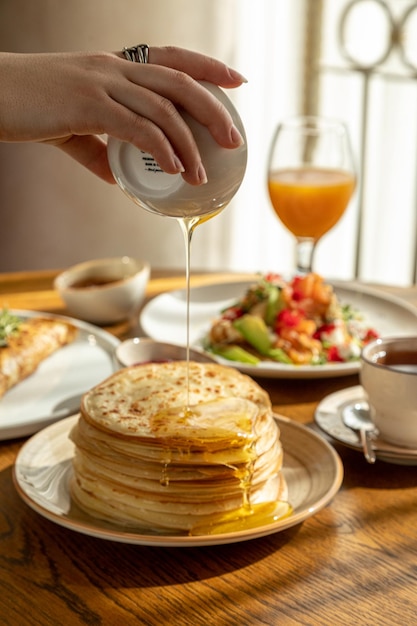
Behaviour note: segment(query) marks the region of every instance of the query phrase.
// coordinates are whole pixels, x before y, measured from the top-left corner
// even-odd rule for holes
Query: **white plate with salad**
[[[319,277],[318,291],[322,289],[335,295],[337,312],[343,317],[342,328],[332,328],[332,322],[315,315],[317,328],[310,338],[316,338],[320,345],[310,362],[295,362],[277,349],[276,344],[283,346],[282,338],[278,337],[279,325],[297,325],[297,316],[293,319],[293,312],[302,313],[300,322],[303,327],[304,302],[291,282],[271,274],[266,277],[261,275],[251,280],[215,284],[192,288],[190,295],[190,326],[189,331],[190,345],[210,352],[221,363],[231,365],[252,376],[272,378],[317,378],[347,376],[358,372],[360,365],[359,358],[361,343],[377,336],[413,334],[417,332],[417,309],[398,298],[364,286],[336,281],[327,284]],[[140,321],[144,333],[156,340],[185,345],[187,337],[186,318],[186,290],[176,290],[159,295],[149,302],[142,311]],[[243,311],[238,311],[237,318],[260,312],[269,336],[269,341],[263,337],[261,344],[265,341],[273,357],[261,353],[244,339],[243,343],[226,342],[227,349],[236,345],[239,349],[229,358],[225,358],[221,343],[213,342],[210,336],[213,326],[224,316],[230,316],[232,324],[236,324],[233,309],[238,308],[261,287],[263,303],[252,303]],[[265,296],[264,281],[278,282],[279,297],[290,288],[295,302],[291,306],[287,303],[277,304],[277,293]],[[346,337],[346,324],[351,334],[348,347],[341,345],[341,332]],[[244,354],[242,359],[240,349],[251,356],[247,360]],[[336,307],[333,298],[331,307]]]

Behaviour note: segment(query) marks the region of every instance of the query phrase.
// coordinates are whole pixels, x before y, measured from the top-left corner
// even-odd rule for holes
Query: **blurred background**
[[[360,185],[343,219],[318,244],[314,269],[327,277],[406,285],[416,282],[417,60],[417,2],[406,0],[256,0],[153,0],[151,4],[130,0],[69,0],[64,3],[45,0],[0,0],[0,48],[5,51],[32,52],[106,49],[115,50],[144,41],[150,45],[179,45],[218,57],[243,73],[249,82],[230,94],[241,115],[248,135],[249,157],[246,179],[230,206],[219,216],[195,230],[192,248],[192,270],[272,271],[290,274],[294,265],[292,238],[272,212],[266,188],[266,168],[269,145],[276,125],[282,118],[301,113],[322,114],[343,119],[350,129]],[[109,186],[53,147],[34,144],[0,144],[0,272],[63,267],[90,258],[125,254],[148,259],[153,267],[184,267],[183,239],[176,221],[147,214],[131,202],[116,186]]]

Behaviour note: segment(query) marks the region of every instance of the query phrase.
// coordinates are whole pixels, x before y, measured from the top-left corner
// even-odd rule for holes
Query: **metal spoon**
[[[367,405],[363,403],[357,403],[346,407],[342,410],[342,418],[345,425],[355,432],[359,433],[364,455],[368,463],[375,463],[376,459],[375,451],[373,450],[370,437],[370,432],[375,431],[375,427],[370,419]]]

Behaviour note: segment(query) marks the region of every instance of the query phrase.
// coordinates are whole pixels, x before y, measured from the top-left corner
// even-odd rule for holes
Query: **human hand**
[[[114,182],[107,158],[106,143],[101,135],[110,135],[150,153],[165,171],[173,174],[181,172],[185,180],[191,184],[204,184],[206,177],[199,152],[191,132],[178,111],[179,106],[208,128],[216,141],[223,147],[233,149],[241,144],[242,139],[229,114],[220,102],[196,81],[202,80],[211,82],[225,88],[237,87],[245,80],[241,75],[224,64],[204,55],[175,47],[152,47],[149,51],[149,62],[145,64],[128,62],[121,53],[102,52],[86,53],[0,54],[0,141],[33,141],[47,143],[57,146],[107,182]]]

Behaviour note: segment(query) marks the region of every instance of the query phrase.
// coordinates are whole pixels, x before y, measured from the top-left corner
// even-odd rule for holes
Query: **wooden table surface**
[[[340,445],[335,446],[344,464],[344,481],[341,489],[329,505],[299,525],[267,537],[229,545],[210,547],[169,548],[131,545],[104,540],[77,533],[57,525],[35,513],[19,498],[12,481],[12,468],[17,453],[26,439],[0,441],[0,624],[13,626],[102,625],[192,626],[323,625],[410,625],[417,622],[417,467],[393,465],[379,461],[374,465],[368,465],[360,453]],[[329,393],[359,383],[356,375],[343,378],[312,380],[259,380],[270,394],[276,411],[315,429],[313,418],[317,403]],[[0,307],[42,310],[65,314],[66,310],[52,287],[53,271],[0,275]],[[185,279],[156,272],[149,283],[148,298],[166,290],[182,287]],[[417,306],[417,288],[383,288]],[[139,330],[133,321],[108,329],[121,338],[135,335]],[[230,275],[195,275],[193,285],[231,279]]]

